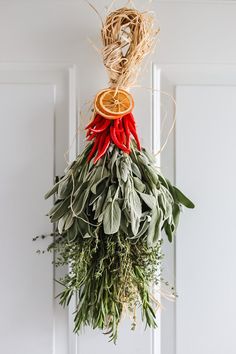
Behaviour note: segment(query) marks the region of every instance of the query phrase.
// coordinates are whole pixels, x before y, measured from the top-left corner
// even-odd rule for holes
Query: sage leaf
[[[123,182],[127,182],[128,176],[130,172],[129,169],[128,165],[128,161],[124,160],[122,160],[120,164],[120,176]]]
[[[101,194],[104,189],[105,183],[104,183],[107,179],[108,177],[106,176],[102,178],[92,185],[91,190],[92,193],[96,195],[97,194]],[[98,191],[97,192],[97,187],[100,190]]]
[[[99,215],[103,214],[102,213],[102,210],[106,196],[106,193],[104,193],[98,197],[97,202],[97,206],[95,211],[94,218],[95,220],[98,219]]]
[[[58,188],[60,181],[56,183],[53,187],[54,188],[52,188],[45,194],[44,198],[47,199],[58,191]]]
[[[70,198],[68,197],[67,199],[63,200],[53,213],[50,213],[51,222],[55,222],[59,221],[59,220],[62,216],[68,212],[68,210],[70,203]]]
[[[141,179],[137,177],[133,177],[134,185],[137,191],[142,192],[144,192],[146,188],[145,184],[141,181]]]
[[[177,228],[179,223],[179,219],[181,210],[179,205],[178,204],[174,204],[173,209],[173,220],[175,228],[176,231]]]
[[[133,162],[132,161],[131,165],[134,176],[135,175],[140,179],[142,179],[142,176],[140,171],[137,165]]]
[[[132,189],[129,196],[129,205],[131,224],[131,228],[134,235],[135,235],[139,232],[138,231],[140,224],[140,220],[142,213],[142,207],[140,199],[137,192],[133,189]]]
[[[157,208],[154,208],[153,210],[152,219],[151,219],[148,231],[147,238],[147,243],[149,247],[151,247],[155,246],[160,238],[162,225],[162,213],[161,209]]]
[[[157,203],[156,198],[152,195],[139,192],[139,194],[142,199],[149,208],[152,209],[156,207]]]
[[[120,226],[121,216],[121,210],[119,204],[117,200],[114,200],[114,201],[108,204],[105,210],[103,218],[103,225],[104,233],[108,235],[118,232]]]
[[[70,214],[70,213],[67,212],[67,213],[62,216],[58,222],[58,230],[61,235],[64,230],[64,228]]]
[[[164,226],[164,229],[167,236],[169,242],[172,242],[173,238],[173,233],[171,227],[171,225],[166,222]]]
[[[68,178],[63,179],[59,182],[58,191],[58,199],[62,199],[66,198],[69,193],[70,195],[70,193],[72,189],[72,182],[70,176],[66,177]]]
[[[72,225],[74,221],[73,215],[71,211],[68,213],[68,216],[64,226],[64,229],[65,231],[69,229]]]
[[[74,214],[78,216],[79,214],[83,212],[86,203],[90,192],[90,189],[88,188],[86,188],[81,194],[75,197],[72,205],[72,209],[74,213]]]
[[[186,207],[189,208],[193,209],[195,206],[192,202],[192,201],[187,198],[178,188],[174,187],[173,188],[175,192],[175,194],[179,202]]]

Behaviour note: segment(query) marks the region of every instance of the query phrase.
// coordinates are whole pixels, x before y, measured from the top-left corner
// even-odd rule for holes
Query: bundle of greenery
[[[51,222],[55,224],[54,241],[48,248],[55,252],[55,266],[68,266],[68,272],[64,278],[58,281],[64,286],[59,296],[61,305],[68,305],[75,294],[77,301],[74,319],[75,325],[74,329],[77,333],[84,324],[100,329],[109,335],[111,340],[116,341],[120,321],[124,312],[130,312],[133,318],[132,329],[136,322],[136,309],[140,307],[143,321],[150,327],[156,327],[155,313],[157,302],[152,290],[153,283],[159,285],[162,280],[160,272],[162,235],[166,234],[170,243],[175,234],[182,205],[192,209],[194,204],[166,179],[161,174],[155,164],[155,160],[140,144],[133,114],[134,100],[129,90],[134,84],[138,75],[141,71],[141,62],[152,51],[159,28],[156,28],[153,14],[149,12],[141,12],[133,8],[121,8],[107,15],[102,27],[103,61],[109,76],[109,87],[98,92],[95,99],[92,120],[87,127],[87,144],[84,150],[67,169],[64,175],[47,194],[46,198],[54,195],[55,203],[49,214]]]
[[[132,329],[136,322],[136,308],[140,306],[143,320],[150,327],[156,327],[155,314],[155,299],[152,293],[152,283],[161,283],[160,266],[162,257],[161,246],[163,229],[171,243],[176,230],[182,205],[193,209],[193,203],[163,177],[156,166],[154,157],[150,156],[145,149],[138,150],[136,144],[132,140],[130,154],[125,153],[114,144],[110,145],[105,155],[95,164],[87,159],[94,145],[90,142],[85,149],[67,169],[64,175],[45,196],[47,198],[55,194],[56,198],[55,204],[49,213],[50,220],[57,225],[53,243],[48,248],[56,252],[56,266],[69,265],[69,273],[59,282],[65,287],[60,296],[60,304],[68,305],[73,295],[77,295],[78,301],[74,319],[76,333],[85,324],[102,330],[109,335],[111,340],[116,341],[118,326],[124,311],[130,311],[133,315]]]

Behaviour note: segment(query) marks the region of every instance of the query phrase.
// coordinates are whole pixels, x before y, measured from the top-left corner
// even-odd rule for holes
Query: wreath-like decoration
[[[151,289],[152,284],[161,282],[160,271],[162,235],[163,230],[171,243],[176,230],[182,205],[193,209],[193,203],[187,198],[163,176],[155,165],[155,157],[149,154],[140,144],[133,114],[134,100],[128,89],[134,83],[139,72],[142,60],[152,49],[158,30],[154,28],[153,16],[147,12],[141,13],[135,9],[123,8],[108,14],[102,29],[103,51],[104,64],[108,71],[110,80],[110,87],[97,93],[94,103],[94,114],[91,122],[86,128],[88,142],[84,150],[66,170],[64,175],[46,195],[46,199],[55,194],[56,202],[48,214],[52,223],[56,223],[56,230],[54,234],[54,241],[48,248],[55,251],[57,266],[69,265],[69,271],[60,281],[64,288],[59,296],[61,305],[68,305],[72,297],[76,294],[78,300],[74,318],[74,331],[78,332],[84,324],[100,329],[110,335],[111,340],[116,341],[119,323],[124,311],[131,311],[133,318],[132,329],[136,322],[136,309],[140,306],[143,320],[149,327],[156,327],[156,301]]]

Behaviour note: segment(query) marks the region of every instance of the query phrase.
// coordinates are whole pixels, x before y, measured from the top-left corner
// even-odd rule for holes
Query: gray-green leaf
[[[142,199],[149,208],[152,209],[155,207],[156,207],[157,203],[156,198],[152,195],[144,193],[139,192],[139,194]]]
[[[152,219],[151,219],[148,231],[147,238],[147,243],[149,247],[154,247],[160,238],[162,225],[162,213],[161,209],[157,208],[154,208],[153,210]]]
[[[117,232],[118,232],[120,226],[121,216],[121,210],[119,204],[117,200],[114,200],[114,201],[108,204],[104,212],[103,219],[103,223],[104,233],[110,235],[108,234],[113,234]]]
[[[195,207],[195,206],[192,202],[192,201],[187,198],[178,188],[174,187],[173,188],[174,190],[177,198],[179,202],[183,205],[188,208],[192,208],[191,209]]]

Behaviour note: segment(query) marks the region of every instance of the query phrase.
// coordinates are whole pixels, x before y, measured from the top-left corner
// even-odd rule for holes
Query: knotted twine
[[[106,18],[101,31],[103,47],[102,51],[103,61],[108,73],[110,87],[115,88],[129,89],[130,87],[134,85],[141,70],[143,60],[154,48],[156,38],[160,28],[156,28],[154,18],[151,12],[140,12],[136,9],[123,7],[109,14]]]

